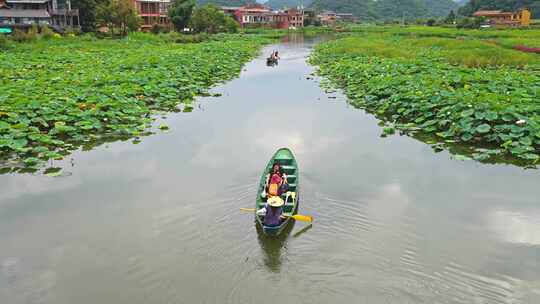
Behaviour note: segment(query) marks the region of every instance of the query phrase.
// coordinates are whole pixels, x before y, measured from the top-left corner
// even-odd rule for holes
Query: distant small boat
[[[279,59],[270,57],[268,58],[267,59],[267,65],[270,66],[278,65],[278,60]]]
[[[299,190],[298,185],[299,180],[298,176],[299,172],[297,162],[291,150],[287,148],[283,148],[278,150],[270,160],[264,170],[262,174],[257,195],[256,204],[255,208],[258,210],[264,207],[267,200],[267,196],[263,197],[263,193],[266,189],[266,176],[272,169],[273,163],[279,163],[281,166],[283,171],[287,176],[287,180],[289,188],[288,192],[296,194],[287,196],[285,193],[281,196],[285,200],[285,204],[283,207],[283,215],[290,216],[297,214],[298,210],[298,202],[299,198],[298,191]],[[256,215],[257,223],[263,228],[263,232],[268,235],[279,235],[293,219],[289,217],[282,222],[280,226],[270,227],[263,224],[264,217]]]

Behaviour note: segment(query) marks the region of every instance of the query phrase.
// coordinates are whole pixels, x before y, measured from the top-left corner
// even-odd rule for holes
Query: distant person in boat
[[[267,175],[266,184],[266,193],[269,198],[275,196],[280,196],[288,190],[287,176],[283,171],[281,167],[278,163],[274,163],[272,167],[271,172]]]
[[[257,211],[257,215],[264,216],[263,224],[270,227],[277,226],[281,225],[283,219],[286,219],[283,215],[283,210],[284,200],[277,196],[269,198],[265,207]]]
[[[276,60],[276,61],[280,59],[278,51],[274,51],[274,53],[273,51],[270,57],[271,60]]]

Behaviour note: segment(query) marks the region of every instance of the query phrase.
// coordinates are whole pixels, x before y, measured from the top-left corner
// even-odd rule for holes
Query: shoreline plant
[[[401,38],[383,33],[382,38],[355,35],[319,45],[311,58],[311,63],[319,67],[319,74],[329,80],[332,86],[343,88],[352,105],[374,114],[383,122],[383,135],[393,134],[397,130],[407,134],[416,134],[434,146],[436,150],[447,149],[449,145],[461,145],[459,159],[471,158],[486,162],[501,161],[536,167],[540,158],[540,59],[533,57],[528,64],[512,65],[510,60],[506,64],[490,65],[500,59],[476,60],[477,64],[469,65],[465,62],[453,61],[452,52],[467,54],[467,44],[476,45],[477,40],[463,42],[463,47],[459,47],[460,41],[454,41],[454,48],[449,41],[446,48],[432,47],[438,41],[431,38],[407,38],[405,44]],[[505,49],[503,51],[517,56],[538,56]],[[488,52],[475,53],[474,47],[471,52],[479,57],[494,55]]]
[[[30,171],[38,169],[46,159],[59,159],[81,147],[91,147],[107,140],[134,138],[137,142],[141,136],[147,135],[152,125],[154,114],[172,111],[192,111],[194,96],[205,94],[211,86],[234,77],[239,74],[244,63],[254,56],[263,44],[271,41],[256,35],[221,35],[213,40],[197,44],[179,44],[169,43],[152,34],[136,33],[123,40],[66,39],[41,40],[31,44],[23,44],[8,52],[0,52],[0,89],[0,167],[25,167]]]

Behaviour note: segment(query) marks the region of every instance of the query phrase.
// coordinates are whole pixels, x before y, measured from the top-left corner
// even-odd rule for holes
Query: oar
[[[299,231],[294,234],[293,236],[294,238],[298,237],[302,234],[306,232],[312,228],[313,228],[313,226],[311,223],[307,225]]]
[[[297,215],[290,216],[294,219],[298,221],[302,221],[311,223],[313,222],[313,218],[312,216],[302,215],[297,214]]]
[[[294,215],[290,216],[292,218],[298,221],[311,222],[309,223],[313,222],[313,218],[312,216],[302,215],[296,214],[298,215]],[[250,212],[256,212],[256,209],[248,208],[240,208],[241,211]]]

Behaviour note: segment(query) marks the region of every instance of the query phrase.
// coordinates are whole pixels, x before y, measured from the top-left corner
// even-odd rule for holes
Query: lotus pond
[[[398,130],[402,133],[410,134],[432,145],[435,151],[448,149],[460,159],[474,159],[485,162],[507,162],[535,168],[540,157],[540,55],[528,54],[495,45],[480,39],[439,38],[405,35],[401,29],[398,33],[366,33],[358,34],[319,45],[311,58],[311,62],[319,66],[319,73],[329,79],[329,85],[343,88],[353,106],[364,109],[380,118],[384,136],[393,134]],[[540,35],[538,31],[523,31],[530,35]],[[462,58],[475,58],[474,65]]]
[[[540,205],[540,171],[505,165],[490,165],[452,160],[447,152],[435,153],[425,144],[407,136],[380,137],[377,117],[350,107],[341,92],[324,93],[306,58],[321,38],[289,37],[280,44],[269,45],[242,69],[241,76],[210,90],[221,97],[198,97],[192,113],[169,113],[165,121],[171,131],[145,137],[139,145],[117,142],[97,147],[90,152],[75,151],[64,161],[50,161],[63,168],[61,175],[53,178],[39,174],[0,174],[0,302],[12,304],[56,304],[243,303],[274,304],[325,303],[476,304],[540,303]],[[300,165],[300,214],[314,216],[315,224],[293,223],[278,239],[261,234],[251,214],[239,212],[239,208],[254,206],[261,170],[279,147],[291,147]],[[280,65],[267,68],[265,56],[275,49],[280,51]]]
[[[142,136],[151,133],[156,114],[171,111],[191,111],[194,96],[204,95],[209,87],[238,75],[244,63],[254,56],[262,44],[271,41],[261,35],[235,35],[215,36],[212,41],[191,45],[169,43],[156,36],[144,34],[135,34],[124,40],[102,40],[79,38],[56,39],[26,44],[13,44],[9,50],[0,52],[0,162],[4,164],[3,173],[15,170],[35,170],[46,159],[59,159],[79,147],[91,147],[112,139],[133,138],[136,143]],[[159,125],[158,129],[167,129],[167,125]]]

